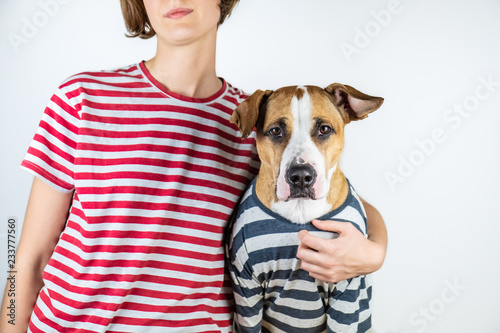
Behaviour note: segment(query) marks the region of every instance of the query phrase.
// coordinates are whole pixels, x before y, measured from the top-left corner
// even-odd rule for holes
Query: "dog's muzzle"
[[[316,173],[313,167],[309,164],[292,164],[288,169],[285,176],[287,182],[290,186],[290,195],[289,199],[300,198],[306,198],[315,199],[315,195],[314,191],[313,186],[316,180]]]

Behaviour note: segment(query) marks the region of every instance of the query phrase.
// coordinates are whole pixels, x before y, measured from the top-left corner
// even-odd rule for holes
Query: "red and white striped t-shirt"
[[[232,316],[232,294],[224,268],[224,231],[229,217],[242,193],[257,171],[259,164],[253,136],[242,142],[237,127],[229,123],[232,111],[247,96],[226,82],[218,93],[206,99],[188,98],[168,91],[149,74],[143,63],[111,71],[81,73],[66,80],[51,98],[22,166],[58,190],[66,192],[75,191],[66,227],[43,274],[44,284],[32,315],[29,330],[33,332],[226,332],[231,330]]]

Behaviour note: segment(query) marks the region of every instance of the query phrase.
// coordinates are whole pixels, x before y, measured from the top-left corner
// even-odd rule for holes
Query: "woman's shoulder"
[[[241,89],[236,87],[230,83],[224,80],[227,86],[226,92],[226,96],[229,98],[234,98],[235,100],[235,104],[238,105],[242,102],[247,98],[250,96],[245,91]]]
[[[70,76],[61,82],[59,88],[64,89],[65,87],[77,85],[79,86],[89,84],[123,84],[142,80],[143,77],[138,64],[131,64],[133,65],[122,66],[117,68],[101,70],[94,70],[84,71]]]

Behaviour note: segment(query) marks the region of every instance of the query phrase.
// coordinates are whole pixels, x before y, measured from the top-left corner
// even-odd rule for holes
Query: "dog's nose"
[[[314,170],[311,165],[306,164],[297,165],[293,166],[288,169],[286,178],[288,183],[293,187],[301,190],[305,190],[310,188],[314,184],[316,176]]]

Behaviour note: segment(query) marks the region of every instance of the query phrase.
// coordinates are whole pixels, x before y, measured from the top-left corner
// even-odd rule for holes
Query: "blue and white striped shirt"
[[[324,238],[336,238],[339,234],[318,230],[312,223],[302,224],[293,223],[278,215],[263,205],[255,194],[255,179],[242,199],[235,222],[231,229],[231,235],[228,252],[236,306],[237,324],[240,332],[310,332],[367,332],[371,327],[371,311],[369,305],[371,297],[371,276],[361,276],[336,283],[328,283],[311,278],[308,273],[300,268],[300,261],[296,256],[299,241],[297,235],[300,230],[307,230],[313,235]],[[349,184],[349,193],[344,203],[337,209],[321,217],[320,220],[333,220],[350,222],[366,236],[366,216],[362,205],[353,188]]]

